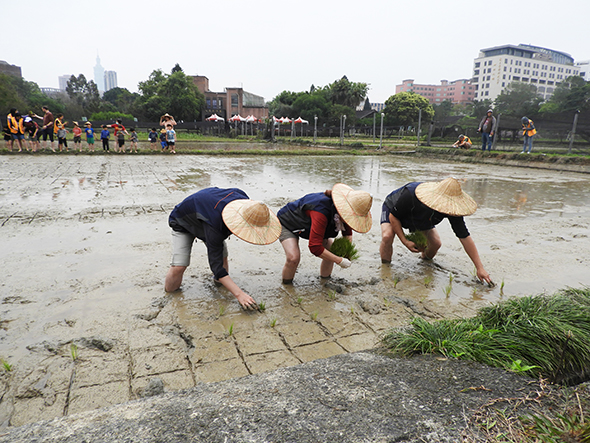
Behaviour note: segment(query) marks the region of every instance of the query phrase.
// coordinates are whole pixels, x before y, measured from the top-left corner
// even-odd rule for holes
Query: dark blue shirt
[[[311,219],[306,213],[306,211],[315,211],[320,213],[327,218],[327,226],[324,235],[325,239],[337,237],[338,232],[335,225],[334,216],[337,212],[332,199],[322,192],[309,194],[295,201],[289,203],[279,210],[277,215],[282,226],[302,238],[309,239],[312,223]]]
[[[409,229],[411,231],[423,231],[431,229],[441,222],[444,218],[448,219],[455,234],[458,238],[465,238],[470,235],[462,216],[453,216],[441,213],[423,204],[416,196],[415,191],[420,182],[411,182],[402,187],[395,190],[386,197],[384,204],[393,216],[401,222],[403,228]]]
[[[169,217],[169,226],[176,231],[188,233],[204,242],[207,248],[209,265],[217,280],[228,275],[227,271],[223,266],[223,242],[232,234],[224,223],[222,217],[222,211],[229,202],[236,200],[249,198],[245,192],[237,188],[225,189],[214,187],[204,189],[189,196],[174,208]]]

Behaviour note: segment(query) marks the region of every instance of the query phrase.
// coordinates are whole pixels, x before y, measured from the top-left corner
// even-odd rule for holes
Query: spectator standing
[[[524,116],[521,120],[524,140],[523,145],[523,149],[521,153],[522,154],[526,153],[530,154],[532,149],[533,137],[536,133],[536,129],[532,120]]]
[[[93,128],[92,127],[92,123],[90,122],[86,122],[84,131],[85,133],[89,151],[94,153],[94,136],[95,132]]]
[[[107,125],[103,125],[102,128],[103,128],[101,132],[101,142],[102,140],[103,151],[108,152],[109,150],[109,144],[110,132],[108,129]]]
[[[478,130],[482,135],[482,151],[486,151],[486,144],[487,146],[487,150],[491,152],[492,143],[496,128],[496,119],[493,115],[493,112],[490,108],[482,119],[479,125]]]
[[[176,153],[175,148],[175,139],[176,133],[171,123],[168,123],[166,127],[166,142],[167,144],[170,148],[170,152],[172,153]]]
[[[43,123],[42,124],[41,131],[43,138],[43,147],[46,148],[47,146],[46,142],[48,137],[50,140],[50,146],[52,151],[55,152],[54,145],[54,117],[47,106],[43,106],[42,109],[44,113],[42,117],[35,114],[36,118],[42,119]]]

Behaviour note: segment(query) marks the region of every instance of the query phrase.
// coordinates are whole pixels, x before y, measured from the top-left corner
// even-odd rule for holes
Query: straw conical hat
[[[252,244],[263,245],[269,244],[277,240],[281,231],[281,226],[279,220],[269,209],[264,203],[247,199],[239,199],[232,201],[226,205],[222,212],[222,217],[224,222],[231,232],[241,239]]]
[[[416,197],[425,205],[441,213],[453,216],[465,216],[473,214],[477,208],[476,202],[467,194],[461,189],[461,185],[457,179],[451,177],[439,182],[420,183],[416,188]]]
[[[365,233],[369,231],[372,225],[372,217],[370,212],[373,198],[368,192],[362,191],[356,191],[344,184],[340,183],[335,185],[332,190],[332,199],[337,210],[340,216],[354,231],[361,233]]]

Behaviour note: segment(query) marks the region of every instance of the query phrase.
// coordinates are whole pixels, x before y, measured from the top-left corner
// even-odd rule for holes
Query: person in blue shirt
[[[422,183],[416,182],[409,183],[389,194],[384,201],[382,208],[381,222],[382,240],[380,246],[380,255],[383,263],[390,263],[393,251],[393,240],[397,236],[405,247],[412,252],[421,254],[422,258],[429,260],[433,259],[442,245],[440,238],[435,226],[447,218],[451,225],[452,229],[475,266],[478,280],[494,285],[481,260],[476,246],[464,222],[464,216],[470,215],[475,212],[477,205],[473,199],[463,191],[457,179],[451,177],[439,182]],[[410,232],[422,231],[427,239],[427,247],[422,250],[413,242],[407,239],[402,228],[407,228]]]
[[[227,246],[225,240],[233,233],[239,238],[252,244],[265,245],[277,240],[282,229],[277,218],[264,203],[251,200],[245,192],[237,188],[226,189],[214,187],[201,190],[189,196],[174,208],[169,217],[169,225],[172,229],[173,251],[171,265],[165,279],[165,290],[169,293],[180,288],[185,270],[189,266],[192,246],[196,238],[200,240],[206,245],[209,264],[215,280],[225,287],[233,294],[244,309],[258,309],[254,299],[237,286],[229,275]]]
[[[107,127],[107,125],[102,125],[101,138],[103,149],[105,151],[109,151],[109,144],[110,132]]]

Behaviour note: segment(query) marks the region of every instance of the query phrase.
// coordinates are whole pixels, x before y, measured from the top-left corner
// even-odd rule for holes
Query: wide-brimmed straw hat
[[[371,229],[372,223],[371,209],[373,197],[367,191],[356,191],[344,184],[338,183],[332,187],[332,199],[337,210],[340,216],[346,224],[350,226],[355,231],[361,233],[366,233]]]
[[[432,182],[422,183],[417,186],[415,193],[417,198],[424,204],[430,208],[447,215],[456,216],[465,216],[473,214],[477,208],[476,202],[466,193],[462,189],[458,180],[452,177],[438,182]]]
[[[226,205],[222,212],[222,217],[224,222],[231,232],[241,239],[249,243],[260,245],[264,245],[272,243],[277,240],[281,232],[281,226],[277,217],[264,203],[247,199],[239,199],[232,201]]]

